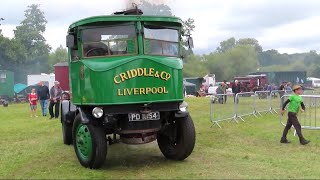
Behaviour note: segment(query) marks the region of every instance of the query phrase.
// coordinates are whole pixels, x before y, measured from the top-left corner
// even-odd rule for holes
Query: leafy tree
[[[22,46],[18,40],[12,39],[7,38],[0,34],[0,69],[4,69],[12,71],[16,73],[14,77],[16,82],[24,82],[26,76],[22,73],[27,69],[24,67],[24,60],[25,62],[27,52],[24,46]]]
[[[52,72],[53,72],[54,68],[54,65],[57,63],[62,62],[66,62],[68,59],[68,55],[66,47],[65,49],[61,44],[54,52],[50,53],[49,58],[49,71]]]
[[[44,12],[39,9],[40,5],[34,4],[31,5],[27,7],[29,8],[25,11],[25,18],[20,24],[20,26],[17,26],[15,32],[14,30],[15,38],[16,40],[20,41],[23,46],[27,49],[29,58],[33,58],[39,56],[48,55],[48,54],[50,50],[50,46],[46,43],[45,37],[44,39],[43,34],[45,31],[47,22],[44,16]]]
[[[144,15],[148,15],[167,16],[173,16],[172,10],[171,9],[168,5],[164,4],[151,3],[153,2],[151,1],[143,0],[139,3],[138,7],[143,11]],[[187,36],[192,34],[191,33],[194,31],[195,27],[194,23],[194,19],[190,18],[186,19],[188,20],[183,21],[182,36],[183,36],[182,43],[184,47],[182,49],[182,53],[184,57],[186,57],[192,54],[194,54],[193,53],[192,49],[189,49],[187,43]]]
[[[185,60],[183,72],[184,73],[184,77],[200,77],[205,76],[208,72],[207,73],[206,63],[204,59],[201,58],[203,57],[196,55],[189,55]]]
[[[220,42],[220,46],[219,47],[218,46],[216,50],[218,51],[216,52],[223,53],[235,47],[236,43],[236,41],[234,37],[233,37],[231,38],[230,38],[224,41]]]
[[[259,61],[261,66],[263,67],[273,65],[288,65],[290,62],[290,57],[286,54],[281,54],[276,50],[273,49],[271,50],[264,51],[259,54]]]
[[[28,74],[38,74],[42,72],[48,72],[48,58],[50,47],[46,42],[45,38],[43,37],[46,27],[47,22],[44,16],[44,12],[39,9],[40,5],[33,4],[29,6],[25,12],[25,19],[21,22],[19,26],[17,26],[14,32],[15,35],[13,40],[12,40],[14,44],[20,44],[16,45],[15,49],[19,48],[19,51],[23,52],[24,59],[23,57],[18,61],[22,61],[18,64],[13,63],[10,65],[15,67],[15,81],[17,82],[26,83],[26,78]]]
[[[232,48],[216,53],[212,53],[204,57],[207,59],[207,67],[209,72],[216,74],[217,80],[222,80],[226,79],[231,80],[236,76],[242,76],[246,75],[250,72],[256,71],[258,67],[258,57],[254,47],[247,45],[236,45]],[[219,44],[229,44],[224,42],[232,42],[231,38],[231,41],[226,41]],[[222,47],[227,47],[226,45]]]
[[[4,18],[0,18],[0,21],[4,20]],[[2,29],[0,29],[0,36],[2,32]],[[1,27],[1,23],[0,25]]]
[[[308,52],[304,58],[304,63],[308,66],[309,66],[317,62],[320,62],[320,57],[317,53],[317,51],[313,50],[312,49],[309,53]]]
[[[262,47],[259,43],[258,40],[257,40],[253,38],[242,38],[244,39],[240,39],[235,43],[238,45],[248,45],[254,47],[254,49],[255,49],[257,53],[261,53],[262,51]]]
[[[193,32],[195,28],[194,21],[194,19],[190,18],[186,19],[188,20],[183,21],[183,28],[182,32],[184,36],[192,35],[190,34]]]
[[[166,16],[171,16],[173,15],[171,9],[168,5],[164,4],[156,4],[146,0],[142,0],[138,6],[143,11],[144,15],[149,15]]]

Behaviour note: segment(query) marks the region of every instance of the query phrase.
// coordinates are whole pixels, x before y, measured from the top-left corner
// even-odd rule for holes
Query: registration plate
[[[130,113],[128,114],[129,120],[130,121],[140,121],[155,120],[159,120],[160,118],[160,113],[158,112],[152,112],[148,113],[141,113],[143,114],[137,113]]]

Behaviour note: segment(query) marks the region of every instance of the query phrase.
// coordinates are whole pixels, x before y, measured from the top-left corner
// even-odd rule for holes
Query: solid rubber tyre
[[[62,123],[62,127],[63,139],[63,143],[67,145],[71,145],[73,143],[72,134],[72,124],[68,123],[64,121],[60,122]]]
[[[78,114],[75,119],[72,132],[74,149],[77,157],[81,165],[87,168],[96,169],[100,168],[104,163],[106,158],[107,152],[107,147],[106,136],[104,130],[102,126],[95,126],[89,123],[84,125],[81,121],[80,115]]]
[[[173,140],[167,135],[171,133],[169,133],[159,132],[157,136],[157,140],[160,150],[164,156],[168,159],[174,160],[178,160],[180,161],[186,159],[192,152],[194,148],[195,144],[195,129],[194,124],[191,117],[188,115],[187,117],[181,118],[176,118],[173,123],[168,126],[176,126],[176,132],[177,132],[176,136],[176,140]],[[167,128],[166,131],[171,131],[168,129],[174,129],[172,128]]]

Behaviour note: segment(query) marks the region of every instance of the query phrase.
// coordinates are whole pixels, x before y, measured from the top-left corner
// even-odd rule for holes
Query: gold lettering
[[[142,76],[147,76],[147,68],[143,68],[144,70],[144,75]]]
[[[156,71],[154,77],[159,78],[159,73],[160,72]]]
[[[120,73],[120,77],[122,82],[128,79],[125,73]]]
[[[149,76],[152,77],[153,77],[154,68],[149,68]]]
[[[128,95],[131,95],[133,90],[132,89],[131,87],[130,89],[126,89]]]
[[[139,88],[134,88],[134,95],[138,95],[139,93]]]
[[[166,81],[170,79],[171,78],[171,74],[167,73],[167,77]]]
[[[115,84],[119,84],[127,80],[137,77],[143,77],[141,76],[148,77],[153,77],[158,78],[162,80],[167,81],[171,78],[171,74],[165,71],[160,71],[162,72],[157,71],[156,72],[154,68],[139,68],[135,69],[131,69],[114,76],[114,82]]]
[[[158,87],[158,93],[161,94],[163,93],[163,87]]]
[[[162,71],[160,74],[160,78],[163,80],[165,80],[165,73],[167,72]]]
[[[117,92],[118,92],[117,95],[119,96],[123,96],[123,94],[122,94],[120,89],[118,89]]]
[[[121,89],[117,89],[117,95],[119,96],[142,95],[146,95],[151,93],[152,94],[168,94],[166,87],[148,87],[144,88],[129,88]]]
[[[157,88],[153,87],[151,91],[152,94],[156,94],[157,92]]]
[[[136,77],[138,74],[137,70],[135,69],[131,69],[133,70],[130,70],[132,78]]]
[[[144,70],[142,68],[138,68],[137,71],[137,73],[139,77],[143,76]]]
[[[166,81],[169,79],[170,79],[171,75],[168,73],[164,71],[162,71],[160,75],[162,77],[160,78]]]
[[[168,90],[167,92],[166,87],[163,87],[164,93],[164,94],[168,94]]]
[[[151,88],[147,87],[146,90],[146,94],[150,94],[148,93],[151,92]]]
[[[140,94],[145,94],[145,88],[140,88],[140,90],[139,94],[142,95]]]
[[[133,78],[132,77],[130,71],[126,71],[127,74],[129,79]]]
[[[116,84],[120,84],[121,82],[121,80],[117,81],[119,80],[116,79],[120,77],[117,75],[114,77],[114,81]]]

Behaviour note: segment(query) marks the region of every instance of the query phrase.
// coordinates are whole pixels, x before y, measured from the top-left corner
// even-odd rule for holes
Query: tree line
[[[233,37],[219,43],[221,44],[212,52],[201,56],[192,54],[186,57],[184,61],[184,76],[189,77],[201,77],[209,73],[215,74],[219,81],[226,80],[231,80],[236,76],[244,76],[251,72],[280,71],[307,71],[308,76],[316,77],[320,77],[320,55],[314,50],[304,53],[297,53],[293,54],[281,53],[274,49],[268,50],[264,50],[257,40],[253,38],[245,38],[237,40]]]

